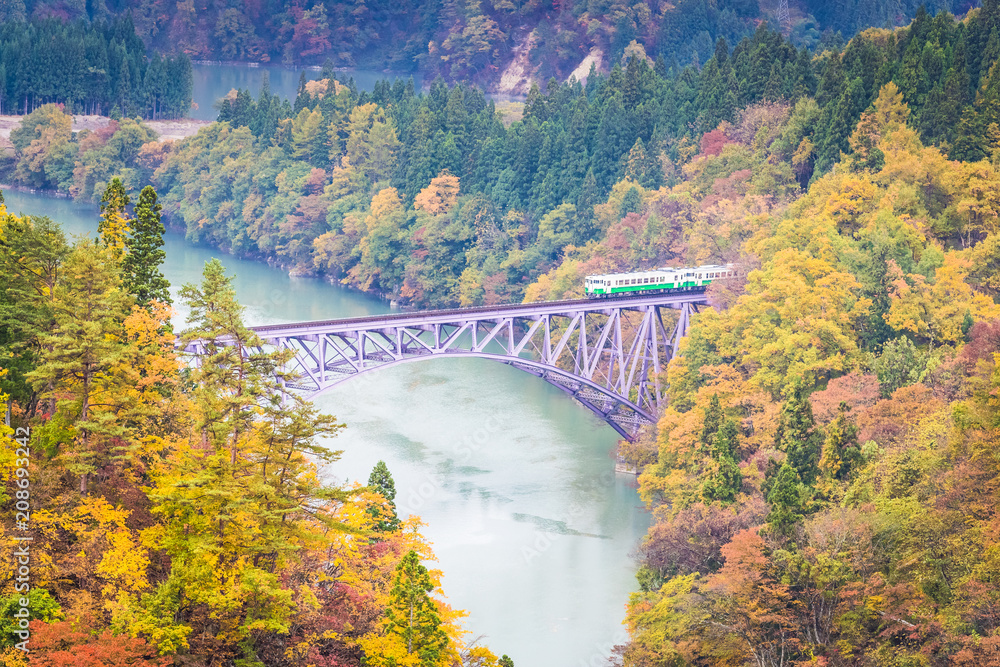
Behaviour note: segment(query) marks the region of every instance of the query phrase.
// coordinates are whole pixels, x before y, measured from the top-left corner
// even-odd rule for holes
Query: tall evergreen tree
[[[799,477],[793,467],[786,463],[781,466],[766,499],[772,508],[766,518],[769,525],[774,532],[780,535],[789,536],[795,527],[803,518],[801,500],[798,489]]]
[[[187,343],[197,341],[205,349],[192,373],[192,380],[196,389],[192,392],[200,417],[197,427],[202,431],[202,447],[230,448],[230,465],[235,465],[245,440],[253,435],[251,426],[255,416],[254,406],[263,407],[281,393],[279,368],[291,357],[288,353],[261,351],[263,344],[259,337],[243,323],[244,307],[237,301],[232,277],[225,274],[225,269],[218,259],[206,262],[201,285],[185,284],[179,292],[190,308],[187,323],[192,326],[184,332],[183,340]]]
[[[442,622],[433,599],[429,595],[434,589],[427,568],[422,565],[416,552],[411,549],[398,564],[386,614],[389,632],[400,637],[406,645],[407,653],[419,657],[421,667],[430,667],[438,665],[448,645],[448,639],[442,627]]]
[[[134,209],[135,216],[130,233],[125,242],[128,251],[123,262],[123,278],[126,289],[135,297],[138,305],[148,308],[152,301],[172,303],[169,293],[169,283],[159,269],[165,258],[165,252],[162,248],[165,229],[161,221],[161,206],[157,201],[157,195],[152,186],[147,186],[141,191],[139,200]]]
[[[397,515],[394,501],[396,492],[393,478],[385,462],[380,460],[373,469],[368,480],[368,488],[377,493],[385,499],[389,507],[388,514],[384,509],[371,506],[368,510],[371,515],[378,518],[375,530],[379,532],[390,532],[398,529],[401,523]]]
[[[827,427],[827,436],[824,444],[822,456],[819,463],[820,470],[825,474],[836,479],[844,479],[861,460],[861,454],[858,442],[858,428],[847,417],[848,405],[844,402],[840,402],[838,410],[838,414],[834,421]]]
[[[707,452],[710,451],[716,434],[721,426],[725,416],[719,399],[718,394],[713,394],[710,400],[709,405],[706,409],[703,421],[703,427],[699,439],[703,450]]]
[[[810,401],[801,389],[796,388],[791,393],[782,406],[775,439],[777,447],[787,453],[787,462],[807,485],[815,480],[818,473],[818,464],[822,442],[820,434],[816,430]]]
[[[26,376],[41,394],[56,399],[57,413],[54,423],[74,424],[72,443],[55,443],[67,446],[68,469],[79,477],[79,493],[87,494],[89,475],[97,469],[102,450],[99,442],[114,435],[116,424],[90,418],[93,404],[108,402],[116,393],[116,377],[108,372],[122,357],[120,338],[122,324],[132,302],[121,286],[121,280],[110,248],[85,240],[74,247],[66,260],[52,303],[55,325],[52,333],[43,335],[40,365]]]
[[[70,250],[60,227],[48,218],[6,216],[0,223],[0,275],[4,276],[3,289],[0,289],[0,369],[6,370],[7,374],[0,374],[0,392],[33,408],[35,393],[23,375],[35,367],[43,348],[40,338],[55,326],[53,300],[62,264]]]

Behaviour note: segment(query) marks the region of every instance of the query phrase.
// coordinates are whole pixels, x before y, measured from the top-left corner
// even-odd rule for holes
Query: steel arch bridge
[[[284,387],[314,396],[360,375],[398,364],[440,357],[471,357],[495,360],[540,378],[571,396],[601,418],[626,439],[633,440],[643,424],[654,423],[665,403],[665,388],[659,375],[678,352],[679,341],[687,332],[691,314],[707,302],[704,292],[693,291],[598,300],[588,299],[404,313],[335,320],[259,326],[252,328],[268,347],[291,350],[295,355],[287,368],[297,379]],[[680,311],[669,327],[664,323],[663,309]],[[204,351],[196,341],[186,348],[196,355]]]

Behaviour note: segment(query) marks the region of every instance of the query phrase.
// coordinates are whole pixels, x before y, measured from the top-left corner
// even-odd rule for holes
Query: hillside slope
[[[493,89],[529,33],[535,46],[528,53],[536,80],[565,79],[595,48],[603,51],[605,65],[618,61],[633,40],[652,60],[662,56],[665,63],[705,62],[711,57],[715,41],[724,37],[731,45],[755,31],[762,21],[775,21],[776,0],[679,0],[674,2],[606,0],[439,0],[390,2],[386,0],[326,0],[309,4],[284,0],[248,0],[238,3],[154,0],[14,0],[0,6],[0,21],[17,20],[27,16],[95,19],[130,12],[143,39],[157,50],[173,52],[179,48],[193,58],[315,64],[330,60],[335,65],[411,70],[418,68],[453,81],[471,81]],[[865,28],[903,25],[913,17],[920,3],[916,0],[836,0],[792,0],[790,32],[796,45],[814,47],[824,40],[835,44],[838,32],[848,37]],[[925,5],[932,14],[942,11],[963,13],[979,3],[968,0],[933,0]]]

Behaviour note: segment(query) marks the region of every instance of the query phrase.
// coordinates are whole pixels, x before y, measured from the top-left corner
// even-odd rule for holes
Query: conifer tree
[[[779,535],[789,536],[794,528],[802,519],[802,505],[798,489],[799,477],[789,464],[785,462],[780,469],[767,496],[767,501],[771,505],[771,509],[766,519],[772,530]]]
[[[827,428],[827,435],[819,465],[821,472],[835,479],[845,479],[856,465],[861,461],[861,454],[858,441],[858,428],[847,417],[848,405],[844,402],[840,402],[837,417]]]
[[[707,503],[718,501],[727,504],[734,502],[742,486],[742,476],[736,457],[739,445],[738,425],[735,419],[727,418],[715,429],[715,433],[708,437],[703,429],[703,436],[710,440],[711,455],[717,462],[716,467],[702,486],[702,494]],[[706,427],[712,421],[723,416],[721,409],[718,403],[717,395],[713,395],[713,404],[710,404],[708,411],[712,416],[706,415]]]
[[[712,446],[712,454],[717,458],[729,457],[735,459],[738,451],[739,443],[739,427],[736,420],[732,418],[728,418],[723,421],[713,439]]]
[[[398,529],[401,523],[397,515],[394,501],[396,492],[393,478],[384,461],[379,460],[373,469],[368,480],[368,487],[386,500],[389,507],[388,515],[383,509],[376,507],[368,507],[369,513],[378,518],[375,530],[379,532],[390,532]]]
[[[89,474],[97,469],[98,455],[95,437],[114,435],[115,424],[90,419],[94,403],[107,403],[116,393],[115,378],[107,372],[121,359],[123,350],[120,340],[122,324],[132,302],[124,290],[110,249],[85,240],[74,247],[66,260],[52,303],[55,325],[53,332],[42,336],[41,364],[26,376],[41,394],[55,398],[60,422],[72,426],[76,434],[67,454],[70,461],[68,468],[80,477],[79,492],[87,493]]]
[[[129,234],[129,220],[127,210],[130,200],[123,183],[119,177],[114,177],[108,184],[102,197],[100,207],[101,219],[97,227],[102,245],[110,250],[112,261],[121,262],[125,257],[127,239]]]
[[[126,288],[136,299],[137,304],[148,309],[153,300],[170,304],[169,283],[159,269],[165,258],[165,252],[162,248],[165,229],[161,221],[161,206],[157,201],[157,195],[152,186],[147,186],[141,191],[139,200],[134,209],[135,218],[130,233],[125,242],[128,252],[123,261],[123,278]]]
[[[306,89],[306,76],[304,70],[300,74],[295,101],[293,107],[293,112],[297,115],[304,109],[311,107],[313,102],[311,97]]]
[[[284,356],[246,350],[261,343],[242,323],[243,307],[236,301],[231,282],[217,259],[207,263],[201,285],[185,285],[180,292],[192,310],[188,321],[195,326],[182,337],[186,342],[199,341],[203,351],[191,375],[195,425],[204,435],[201,443],[179,447],[172,457],[153,471],[154,486],[149,493],[153,511],[164,523],[152,540],[171,559],[168,579],[143,599],[131,628],[159,638],[159,644],[176,648],[190,630],[186,609],[201,607],[237,642],[260,632],[288,633],[294,611],[293,592],[279,574],[295,552],[311,546],[323,549],[326,536],[344,528],[330,510],[346,501],[348,493],[322,484],[315,464],[335,462],[340,454],[316,442],[320,437],[333,435],[343,426],[294,394],[282,397],[277,373]]]
[[[742,474],[736,461],[729,454],[718,457],[718,467],[702,485],[702,494],[706,502],[710,504],[714,501],[718,501],[725,505],[735,502],[736,497],[742,486]]]
[[[201,285],[185,284],[179,293],[191,309],[187,321],[191,326],[181,338],[186,342],[197,342],[204,350],[191,376],[196,388],[193,393],[199,416],[198,428],[202,431],[203,446],[229,447],[231,465],[235,465],[243,442],[250,434],[254,413],[253,408],[281,393],[278,370],[290,356],[287,352],[260,351],[263,345],[259,337],[243,323],[244,307],[237,302],[232,277],[225,274],[225,269],[218,259],[207,261]]]
[[[794,388],[782,406],[775,440],[777,447],[787,453],[787,462],[806,484],[810,484],[815,480],[818,473],[818,463],[822,441],[815,429],[815,423],[809,399],[800,388]]]
[[[421,667],[437,665],[447,649],[448,639],[442,627],[442,621],[430,593],[434,588],[427,570],[420,562],[416,551],[410,550],[402,559],[396,569],[396,574],[386,614],[389,632],[400,637],[406,645],[408,654],[419,656]]]
[[[35,392],[23,376],[37,364],[42,349],[41,336],[50,332],[54,326],[53,300],[62,265],[70,249],[61,228],[48,218],[22,217],[4,214],[0,219],[0,275],[4,276],[3,287],[0,291],[0,369],[6,370],[7,374],[0,374],[0,392],[27,405]],[[0,194],[0,213],[5,213],[2,198]]]
[[[699,439],[702,447],[706,452],[710,450],[716,433],[717,433],[724,419],[724,413],[722,409],[718,394],[713,394],[705,411],[702,431]]]

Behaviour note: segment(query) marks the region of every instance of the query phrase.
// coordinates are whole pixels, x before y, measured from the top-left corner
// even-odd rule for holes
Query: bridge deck
[[[508,304],[439,310],[396,313],[331,320],[323,320],[256,326],[250,328],[266,338],[310,333],[320,329],[325,333],[351,332],[362,326],[370,328],[435,324],[449,324],[468,315],[472,319],[487,319],[482,315],[491,315],[499,318],[516,317],[522,312],[525,317],[543,315],[577,314],[581,308],[598,312],[604,304],[609,310],[625,308],[649,306],[668,306],[704,302],[707,297],[702,289],[681,292],[649,294],[645,295],[602,299],[580,299],[520,304]]]

